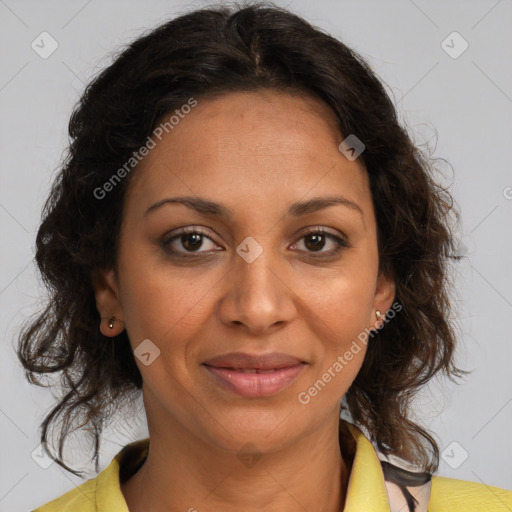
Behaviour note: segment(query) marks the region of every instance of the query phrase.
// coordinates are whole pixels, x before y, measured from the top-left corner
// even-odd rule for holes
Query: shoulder
[[[97,482],[98,476],[96,478],[89,480],[56,499],[34,510],[33,512],[96,512],[96,494]]]
[[[433,476],[431,482],[431,495],[429,503],[428,512],[510,512],[512,509],[512,491],[505,490],[500,488],[474,482],[460,480],[438,476]]]
[[[147,456],[149,445],[149,438],[131,443],[124,447],[112,460],[108,467],[101,472],[97,477],[91,479],[76,487],[60,497],[36,509],[31,512],[94,512],[98,510],[112,512],[129,512],[120,488],[120,482],[136,472]]]

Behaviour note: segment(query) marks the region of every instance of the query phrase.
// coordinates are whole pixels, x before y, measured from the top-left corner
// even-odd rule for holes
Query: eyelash
[[[170,244],[184,234],[196,234],[209,239],[214,243],[215,243],[208,234],[198,227],[181,228],[175,235],[162,241],[162,245],[165,251],[175,258],[191,259],[206,254],[211,254],[218,251],[195,252],[191,251],[177,251],[169,247]],[[341,251],[349,247],[348,243],[342,238],[322,228],[315,228],[303,234],[299,239],[300,240],[311,235],[322,235],[334,242],[339,246],[336,249],[324,252],[306,251],[308,254],[315,255],[319,255],[316,257],[328,257],[336,255]],[[185,254],[189,254],[191,256],[185,256]]]

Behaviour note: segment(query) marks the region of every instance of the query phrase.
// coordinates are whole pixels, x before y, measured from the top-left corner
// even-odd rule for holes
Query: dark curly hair
[[[46,443],[52,427],[59,426],[58,448],[52,455],[61,466],[74,473],[63,461],[63,446],[70,433],[82,427],[92,436],[97,468],[101,434],[110,417],[127,397],[141,396],[142,380],[125,330],[112,341],[101,334],[91,277],[97,268],[117,268],[118,240],[125,193],[136,168],[110,190],[107,200],[99,198],[98,191],[147,140],[161,119],[190,100],[235,91],[274,90],[317,97],[333,109],[342,135],[355,134],[366,146],[361,158],[368,173],[378,227],[379,267],[396,282],[396,297],[403,310],[369,343],[363,366],[343,399],[354,422],[366,429],[381,450],[413,462],[430,472],[438,470],[439,450],[434,438],[411,419],[411,402],[418,390],[440,371],[451,379],[468,373],[454,366],[455,330],[450,319],[448,262],[455,247],[451,220],[458,217],[450,193],[433,179],[433,160],[422,153],[398,121],[396,111],[380,80],[362,57],[336,39],[288,11],[269,3],[204,8],[183,14],[142,35],[115,56],[114,61],[87,86],[69,121],[70,144],[43,210],[42,222],[37,234],[35,259],[50,294],[46,308],[23,326],[19,339],[18,356],[30,381],[43,386],[42,375],[56,375],[62,394],[41,425],[41,442]]]

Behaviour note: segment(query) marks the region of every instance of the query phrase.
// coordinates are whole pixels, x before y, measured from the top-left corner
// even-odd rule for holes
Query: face
[[[393,283],[378,274],[377,228],[367,174],[361,160],[349,160],[337,149],[344,137],[338,130],[334,114],[319,100],[263,90],[201,100],[146,156],[135,170],[125,198],[118,259],[118,279],[111,270],[102,272],[95,285],[98,309],[103,318],[113,316],[123,321],[134,351],[145,356],[136,359],[144,381],[144,400],[151,433],[183,429],[208,444],[236,452],[245,441],[256,443],[263,453],[308,435],[339,410],[339,403],[361,367],[367,346],[359,342],[359,352],[352,348],[360,333],[375,325],[375,310],[387,311],[394,297]],[[258,355],[279,352],[300,361],[268,375],[213,369],[204,362],[234,352]],[[186,196],[218,204],[198,211],[189,205],[164,200]],[[338,198],[327,205],[309,200]],[[103,333],[113,335],[103,323]],[[320,380],[315,392],[309,390]]]

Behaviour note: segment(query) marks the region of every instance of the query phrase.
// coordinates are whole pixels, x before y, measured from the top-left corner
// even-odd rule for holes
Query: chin
[[[281,409],[262,412],[261,408],[253,408],[249,410],[240,410],[215,415],[216,418],[221,417],[220,422],[212,421],[202,427],[209,430],[204,432],[210,443],[226,451],[237,454],[244,445],[254,445],[260,452],[271,453],[279,450],[293,442],[292,433],[301,434],[302,429],[297,417],[297,412],[292,414],[292,407]],[[309,430],[305,423],[304,430]]]

